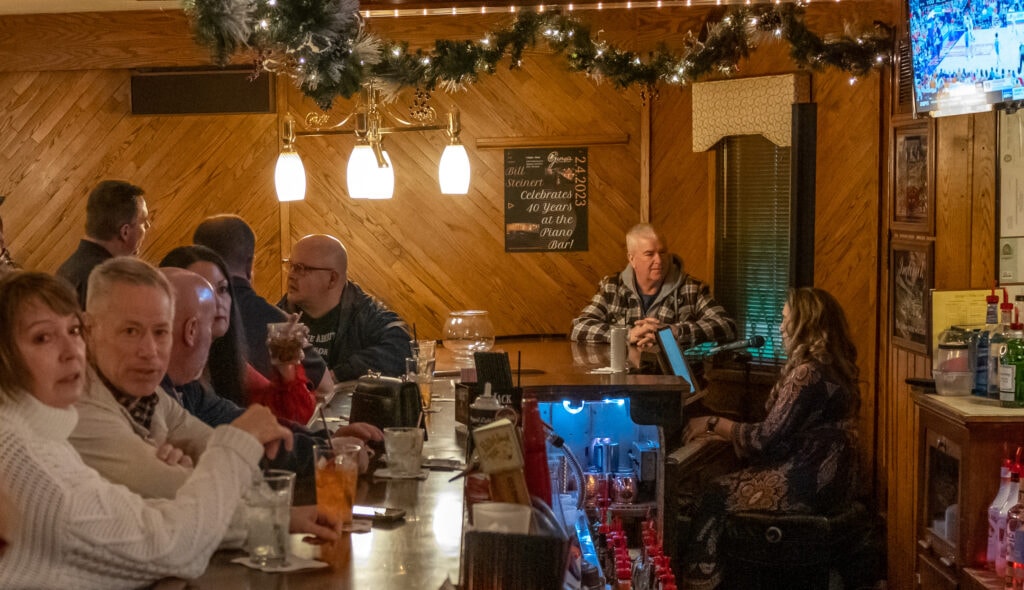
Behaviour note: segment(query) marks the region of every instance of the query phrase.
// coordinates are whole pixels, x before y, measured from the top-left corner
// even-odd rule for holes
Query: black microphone
[[[726,344],[714,347],[708,350],[707,356],[712,356],[727,351],[751,348],[761,348],[766,342],[764,336],[756,335],[744,340],[731,342]]]

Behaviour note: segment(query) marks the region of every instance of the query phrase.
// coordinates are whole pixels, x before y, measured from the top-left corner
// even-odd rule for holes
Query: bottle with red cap
[[[537,497],[550,506],[552,502],[551,480],[547,457],[547,441],[540,415],[537,400],[533,398],[523,399],[522,410],[524,465],[524,472],[527,488],[531,496]]]
[[[1000,485],[996,495],[988,509],[988,520],[989,528],[988,533],[987,556],[986,561],[989,567],[994,568],[1000,545],[1000,538],[999,521],[1000,511],[1010,497],[1011,485],[1011,470],[1014,462],[1007,456],[1003,461],[1000,471]]]
[[[1004,576],[1006,572],[1006,563],[1007,549],[1006,528],[1009,509],[1016,503],[1020,489],[1020,478],[1021,466],[1019,462],[1015,461],[1011,468],[1011,476],[1010,486],[1007,499],[1001,507],[997,516],[998,549],[995,561],[995,571],[998,576]],[[1020,457],[1021,449],[1019,446],[1017,456]]]
[[[988,374],[989,352],[991,337],[998,329],[998,316],[999,298],[995,293],[995,288],[993,287],[990,295],[986,296],[986,314],[985,327],[980,330],[975,330],[971,340],[971,357],[974,361],[974,366],[976,373],[974,386],[971,393],[986,398],[988,394]]]
[[[987,384],[989,399],[999,400],[999,369],[1001,356],[1005,351],[1005,346],[1011,333],[1010,326],[1013,321],[1014,305],[1009,301],[1007,290],[1003,287],[1003,301],[999,307],[999,323],[990,333],[988,350],[989,358],[987,367],[988,371]]]
[[[1018,495],[1014,504],[1009,510],[1006,517],[1005,541],[1006,547],[1005,572],[1005,588],[1016,590],[1024,590],[1024,495],[1018,490]]]

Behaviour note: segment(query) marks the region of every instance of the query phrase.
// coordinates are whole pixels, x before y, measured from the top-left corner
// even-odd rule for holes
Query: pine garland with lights
[[[290,75],[302,91],[326,111],[337,97],[350,98],[371,78],[390,95],[407,86],[453,91],[477,81],[481,74],[493,74],[501,60],[507,58],[511,69],[520,67],[524,50],[542,45],[567,59],[568,68],[625,89],[637,85],[645,94],[655,92],[659,84],[684,85],[710,75],[729,75],[737,72],[737,64],[761,44],[775,39],[790,43],[792,59],[800,66],[816,70],[835,68],[859,77],[889,63],[893,41],[892,28],[877,21],[869,31],[822,38],[805,27],[802,3],[732,7],[719,21],[709,24],[704,41],[688,32],[680,54],[663,47],[645,57],[593,37],[589,27],[581,18],[558,11],[521,10],[509,26],[486,34],[481,41],[437,40],[432,51],[409,51],[407,43],[382,39],[366,31],[358,11],[358,0],[183,0],[198,43],[211,49],[214,61],[224,65],[236,52],[252,51],[257,69]]]

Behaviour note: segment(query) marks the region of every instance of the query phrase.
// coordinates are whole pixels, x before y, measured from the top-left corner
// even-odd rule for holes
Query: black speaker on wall
[[[816,153],[816,103],[796,103],[792,105],[791,168],[791,229],[793,233],[791,260],[791,275],[794,287],[809,287],[814,285],[815,209]]]
[[[132,114],[141,115],[202,114],[271,114],[275,113],[274,88],[271,75],[264,73],[252,79],[252,67],[222,69],[167,69],[136,71],[131,74],[131,102]]]

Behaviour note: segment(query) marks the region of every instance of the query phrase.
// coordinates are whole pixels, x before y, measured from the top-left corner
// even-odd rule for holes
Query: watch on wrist
[[[706,432],[710,433],[714,433],[717,425],[719,421],[719,416],[710,416],[706,422]]]

